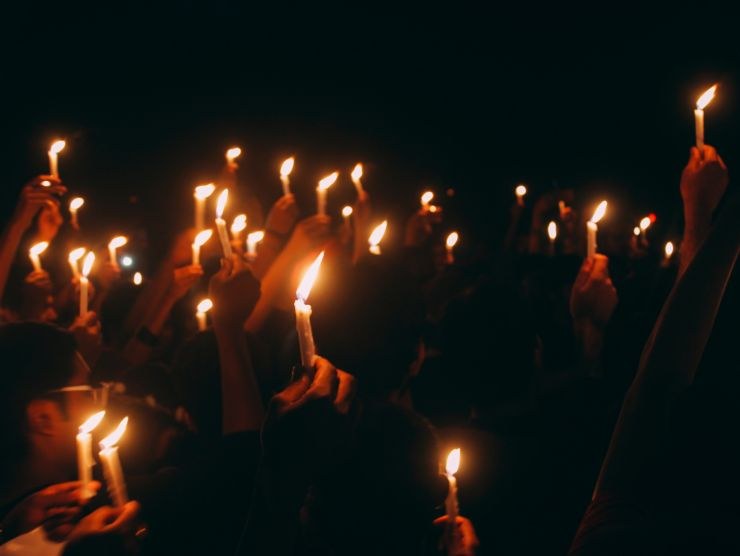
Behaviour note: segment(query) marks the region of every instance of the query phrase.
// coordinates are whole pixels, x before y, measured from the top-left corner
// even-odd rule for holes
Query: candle
[[[434,197],[434,193],[431,191],[425,191],[421,196],[420,201],[422,210],[425,212],[429,211],[430,203]]]
[[[603,217],[607,208],[607,201],[603,200],[597,207],[591,219],[587,223],[587,256],[592,257],[595,255],[597,247],[596,239],[598,228],[597,224]]]
[[[454,231],[447,236],[445,244],[446,250],[446,261],[449,265],[454,263],[454,254],[453,252],[454,248],[458,242],[459,236],[458,232]]]
[[[211,183],[208,184],[200,185],[194,188],[195,210],[195,226],[196,232],[204,229],[206,199],[212,195],[215,190],[215,185]]]
[[[124,417],[115,430],[98,444],[101,448],[99,455],[101,461],[109,495],[115,506],[119,507],[124,505],[128,500],[125,482],[119,457],[118,450],[116,445],[126,429],[128,421],[128,417]]]
[[[525,185],[521,184],[515,187],[515,194],[517,199],[517,203],[520,207],[524,207],[524,197],[527,193],[527,189]]]
[[[343,207],[342,211],[343,223],[344,228],[349,232],[351,229],[351,225],[350,218],[353,212],[353,208],[348,205]]]
[[[192,265],[200,265],[200,250],[201,246],[205,244],[212,236],[212,229],[207,229],[200,232],[195,236],[194,241],[192,245]]]
[[[247,218],[246,214],[239,214],[233,219],[231,227],[231,232],[233,240],[237,243],[241,241],[241,232],[245,230],[247,226]]]
[[[217,201],[216,216],[215,222],[224,257],[230,260],[232,253],[230,242],[225,221],[222,217],[228,198],[228,189],[224,189],[219,196]]]
[[[320,180],[317,189],[317,203],[318,209],[317,213],[320,215],[326,215],[326,193],[329,187],[331,187],[336,181],[338,177],[338,172],[333,172],[333,173],[325,177]]]
[[[69,206],[69,210],[71,219],[71,225],[75,230],[79,230],[79,226],[77,213],[79,209],[83,206],[85,201],[82,197],[76,197],[70,200]]]
[[[310,305],[305,303],[317,277],[320,266],[324,256],[324,251],[322,251],[306,271],[296,291],[296,300],[294,304],[295,309],[297,333],[299,341],[302,368],[311,378],[313,374],[313,364],[315,356],[315,347],[310,320],[312,310]]]
[[[197,306],[196,317],[199,331],[205,331],[207,328],[207,317],[206,313],[214,306],[210,298],[205,298],[199,302]]]
[[[381,255],[379,244],[385,234],[387,227],[387,220],[376,227],[372,231],[368,239],[370,253],[377,255]]]
[[[143,277],[141,273],[141,272],[135,272],[132,279],[133,284],[137,286],[141,285],[143,281]]]
[[[227,168],[232,172],[239,168],[235,160],[243,153],[239,147],[232,147],[227,150],[225,155],[227,163]]]
[[[358,197],[363,193],[363,187],[361,182],[361,178],[363,175],[363,166],[361,163],[357,163],[351,173],[352,181],[357,191]]]
[[[664,247],[664,251],[665,259],[666,262],[670,260],[674,252],[674,245],[672,241],[667,241]]]
[[[94,464],[92,448],[92,438],[91,433],[99,424],[105,415],[105,411],[100,411],[89,418],[79,427],[79,431],[76,437],[77,450],[78,478],[82,485],[81,491],[84,498],[90,498],[94,493],[89,490],[89,484],[92,480],[92,468]]]
[[[68,261],[74,278],[80,278],[80,274],[78,264],[79,259],[85,255],[86,249],[82,247],[71,250],[68,256]]]
[[[294,157],[289,157],[281,163],[280,172],[280,178],[282,183],[284,196],[290,194],[289,177],[293,169],[294,165]]]
[[[49,244],[45,241],[34,244],[29,250],[29,257],[32,263],[33,267],[36,272],[42,271],[42,268],[40,260],[40,254],[44,252],[47,248]]]
[[[704,145],[704,109],[711,101],[714,98],[717,87],[717,83],[702,94],[698,99],[696,103],[696,108],[694,112],[695,116],[696,145],[700,150]]]
[[[555,253],[555,244],[557,237],[558,232],[557,225],[555,221],[549,221],[547,228],[547,232],[549,240],[549,253],[552,257]]]
[[[450,451],[447,458],[445,468],[446,474],[449,484],[449,489],[445,504],[447,519],[447,528],[450,542],[449,553],[454,553],[454,549],[459,541],[457,531],[457,518],[459,514],[459,509],[457,491],[457,482],[455,476],[459,468],[461,452],[459,447]]]
[[[116,255],[116,249],[123,246],[127,244],[128,240],[126,236],[117,236],[112,238],[108,244],[109,256],[111,264],[118,270],[119,267]]]
[[[49,161],[50,173],[54,178],[59,179],[58,164],[58,153],[62,151],[66,144],[64,140],[56,140],[51,146],[48,152]]]
[[[633,229],[633,235],[636,237],[640,236],[641,232],[641,230],[639,226],[635,226]]]
[[[87,315],[88,311],[88,295],[89,281],[88,277],[95,260],[95,256],[94,252],[90,251],[86,255],[83,261],[82,270],[80,280],[80,316],[83,317]]]
[[[257,253],[256,249],[258,243],[264,239],[264,231],[259,230],[248,234],[247,239],[247,253],[249,260],[253,261],[256,257]]]

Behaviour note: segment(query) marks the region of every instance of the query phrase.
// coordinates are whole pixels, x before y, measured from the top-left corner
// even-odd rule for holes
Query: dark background
[[[21,185],[34,174],[47,171],[46,149],[53,138],[66,137],[67,148],[60,157],[60,173],[68,187],[88,200],[80,218],[91,228],[124,231],[145,221],[156,248],[156,238],[192,223],[192,186],[213,179],[220,169],[227,146],[242,145],[242,178],[267,204],[279,195],[278,165],[289,153],[297,156],[292,184],[306,213],[313,211],[315,181],[335,168],[345,171],[341,181],[329,194],[332,211],[354,197],[348,173],[358,159],[366,164],[365,184],[383,213],[400,214],[415,208],[421,190],[455,188],[449,212],[483,239],[507,213],[515,183],[526,182],[534,192],[574,186],[580,204],[590,207],[604,194],[612,206],[605,227],[618,226],[628,231],[645,212],[655,211],[670,234],[679,226],[677,181],[693,139],[693,102],[711,83],[720,82],[718,96],[706,112],[706,142],[717,146],[734,175],[739,142],[734,34],[719,27],[731,14],[704,6],[652,15],[632,8],[546,9],[525,3],[513,8],[355,5],[332,7],[185,2],[175,6],[98,5],[86,8],[37,4],[3,17],[3,131],[0,142],[2,216],[9,214]]]

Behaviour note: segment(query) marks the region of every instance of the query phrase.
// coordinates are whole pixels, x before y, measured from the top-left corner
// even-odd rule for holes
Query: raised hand
[[[38,240],[50,242],[56,235],[64,221],[61,213],[59,209],[59,204],[56,200],[45,203],[41,209],[37,223],[38,233]]]
[[[101,263],[96,274],[101,291],[106,292],[110,290],[120,278],[121,274],[121,271],[119,267],[109,261],[105,261]]]
[[[173,273],[173,279],[168,292],[168,296],[175,301],[181,299],[197,282],[203,276],[203,268],[199,265],[190,265],[176,268]]]
[[[455,542],[451,543],[447,535],[443,536],[441,540],[442,547],[449,556],[474,556],[475,550],[480,544],[478,539],[472,522],[467,518],[461,516],[457,516],[454,533],[455,537]],[[438,527],[442,527],[447,531],[448,520],[448,516],[444,515],[434,520],[433,524]]]
[[[129,501],[120,507],[102,506],[83,518],[69,533],[68,539],[71,545],[81,541],[87,537],[105,534],[133,535],[135,528],[140,507],[139,503],[135,501]]]
[[[279,198],[272,207],[266,219],[265,228],[267,232],[271,232],[280,236],[285,236],[290,232],[298,217],[298,208],[296,204],[294,196],[290,193]]]
[[[687,218],[697,218],[708,221],[725,193],[729,180],[728,171],[723,161],[714,148],[708,145],[704,145],[701,150],[696,147],[691,147],[689,160],[682,173],[680,189],[684,205],[684,211]]]
[[[221,269],[211,277],[209,284],[209,294],[214,304],[212,313],[213,317],[214,327],[224,326],[236,326],[240,331],[243,324],[254,308],[260,296],[260,285],[242,259],[235,254],[230,260],[222,259]]]
[[[572,317],[577,321],[584,320],[601,328],[605,327],[614,311],[618,302],[617,292],[610,279],[608,269],[608,258],[601,254],[597,254],[593,257],[589,257],[584,261],[571,291],[570,308]]]
[[[66,189],[59,180],[51,176],[41,175],[29,181],[23,188],[13,216],[14,222],[26,229],[30,224],[37,212],[44,207],[58,205],[58,195],[66,194]],[[42,186],[41,183],[47,181],[52,184],[48,187]]]
[[[301,221],[297,224],[285,249],[286,253],[292,258],[306,257],[306,254],[316,250],[328,241],[330,234],[330,225],[331,221],[330,217],[323,215],[315,215]]]

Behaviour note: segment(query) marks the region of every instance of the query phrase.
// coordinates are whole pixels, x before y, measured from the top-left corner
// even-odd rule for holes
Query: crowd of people
[[[0,435],[0,555],[11,554],[419,554],[740,554],[734,498],[740,454],[732,440],[740,414],[735,411],[738,281],[733,271],[740,246],[740,197],[731,193],[725,164],[712,146],[693,147],[679,183],[684,215],[683,239],[671,258],[648,235],[630,231],[608,239],[594,256],[585,256],[585,215],[573,190],[511,204],[508,229],[502,237],[463,238],[461,251],[447,254],[445,208],[427,203],[408,216],[403,234],[378,254],[368,251],[368,237],[377,223],[371,192],[359,191],[350,220],[308,212],[287,192],[265,214],[230,164],[219,183],[241,193],[251,228],[259,222],[265,234],[252,257],[241,238],[231,237],[232,256],[225,257],[216,238],[203,245],[199,263],[193,264],[194,227],[181,231],[140,284],[102,248],[87,279],[70,269],[67,252],[92,242],[93,232],[69,217],[67,187],[58,177],[42,174],[26,184],[0,239]],[[94,447],[127,416],[129,423],[118,444],[127,498],[121,499],[95,453],[92,482],[80,482],[76,439],[81,424],[101,409],[106,415],[92,434]],[[321,250],[326,254],[309,301],[317,355],[308,369],[301,365],[293,302],[301,275]],[[444,461],[453,447],[462,453],[456,484],[460,513],[448,518],[451,483]],[[199,329],[194,310],[205,288],[212,303],[205,329]],[[43,241],[50,245],[35,268],[28,256],[29,247]],[[81,281],[89,298],[89,310],[79,311]],[[557,241],[548,239],[547,221],[558,222]]]

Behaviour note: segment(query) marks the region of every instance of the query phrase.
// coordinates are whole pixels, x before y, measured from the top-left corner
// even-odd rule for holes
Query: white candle
[[[58,164],[58,153],[62,151],[66,144],[64,140],[56,140],[51,146],[48,152],[50,173],[54,178],[59,179]]]
[[[80,278],[80,316],[83,317],[87,315],[88,311],[88,295],[89,281],[88,276],[94,263],[95,255],[92,251],[87,253],[83,261],[82,271],[82,275]]]
[[[338,172],[334,172],[320,180],[317,189],[317,206],[318,208],[317,213],[322,216],[326,214],[326,193],[329,187],[331,187],[336,181],[338,177]]]
[[[222,248],[224,258],[231,259],[232,251],[225,220],[222,217],[228,198],[228,189],[224,189],[219,196],[217,201],[216,216],[215,222],[219,238]]]
[[[342,208],[343,225],[348,232],[351,230],[351,225],[350,218],[353,212],[353,208],[348,205]]]
[[[696,141],[696,145],[700,150],[704,145],[704,109],[711,101],[714,97],[718,85],[715,84],[702,94],[696,102],[696,109],[694,110],[695,120]]]
[[[239,214],[233,219],[232,224],[230,228],[233,240],[238,243],[241,242],[241,233],[246,229],[247,225],[247,218],[246,214]]]
[[[138,271],[134,273],[132,280],[134,285],[138,286],[142,284],[143,280],[143,278],[142,273]]]
[[[420,199],[421,207],[424,212],[429,211],[430,203],[434,197],[434,193],[431,191],[427,191],[422,194]]]
[[[603,217],[607,208],[607,201],[603,200],[597,207],[591,219],[587,223],[587,256],[592,258],[595,254],[597,249],[597,234],[598,228],[597,224]]]
[[[369,248],[370,253],[377,255],[381,255],[379,244],[385,234],[387,227],[387,220],[375,227],[368,238]]]
[[[192,265],[200,265],[200,250],[201,246],[205,244],[212,236],[212,229],[207,229],[200,232],[195,236],[194,241],[192,245]]]
[[[100,442],[101,451],[98,453],[102,464],[108,492],[115,506],[119,507],[124,505],[128,501],[128,497],[117,446],[115,446],[125,431],[128,421],[128,417],[124,417],[115,430]]]
[[[94,493],[90,491],[89,484],[92,480],[92,468],[94,464],[92,448],[92,438],[91,433],[103,419],[106,411],[100,411],[89,418],[79,427],[79,431],[76,437],[77,450],[78,478],[82,485],[81,489],[83,498],[90,498]]]
[[[282,184],[283,190],[283,194],[286,195],[290,194],[289,176],[293,170],[294,164],[294,157],[289,157],[281,163],[280,172],[280,177]]]
[[[550,221],[547,228],[547,232],[549,240],[549,253],[552,257],[555,253],[555,244],[557,237],[558,232],[557,225],[555,221]]]
[[[445,244],[446,250],[446,260],[447,264],[454,264],[454,248],[458,242],[459,238],[459,232],[453,231],[447,236]]]
[[[40,254],[44,252],[47,248],[49,244],[45,241],[34,244],[29,250],[29,257],[32,263],[34,269],[37,273],[42,270],[40,259]]]
[[[205,331],[207,328],[207,317],[206,313],[213,307],[213,302],[208,298],[204,298],[206,299],[201,300],[197,306],[196,317],[197,322],[199,331]]]
[[[449,489],[445,504],[447,519],[447,525],[450,545],[449,549],[450,553],[454,553],[454,549],[459,542],[457,531],[457,518],[459,514],[459,508],[457,490],[457,484],[455,474],[458,471],[460,462],[460,449],[457,448],[450,451],[447,458],[445,469],[449,484]]]
[[[524,206],[524,197],[527,193],[527,189],[525,185],[521,184],[515,187],[515,193],[517,200],[518,205],[522,207]]]
[[[117,248],[121,247],[127,244],[128,240],[126,236],[116,236],[110,240],[109,245],[108,243],[109,256],[111,264],[117,269],[119,268],[116,253]]]
[[[205,224],[205,218],[206,200],[215,190],[215,185],[212,183],[196,186],[194,190],[195,208],[195,226],[196,232],[202,230]]]
[[[74,278],[80,278],[80,272],[78,267],[78,263],[79,259],[85,255],[86,249],[82,247],[71,250],[68,256],[68,261]]]
[[[674,252],[674,245],[672,241],[667,241],[664,247],[664,264],[668,264],[669,263]]]
[[[296,300],[294,304],[295,309],[297,333],[299,341],[302,368],[311,378],[313,375],[313,367],[315,356],[315,347],[310,320],[312,309],[306,302],[318,274],[319,269],[324,256],[323,250],[306,271],[296,291]]]
[[[69,210],[71,219],[71,224],[74,229],[77,230],[79,229],[78,214],[77,216],[78,211],[84,204],[84,199],[81,197],[76,197],[70,200],[69,206]]]
[[[247,239],[247,254],[249,259],[253,261],[257,255],[257,244],[264,239],[264,231],[259,230],[248,234]]]
[[[351,174],[351,177],[357,191],[358,196],[362,195],[363,189],[363,185],[362,187],[361,179],[363,175],[363,166],[361,163],[357,163],[354,168]]]
[[[227,163],[227,168],[232,172],[239,168],[235,160],[237,158],[242,154],[241,148],[237,147],[232,147],[227,150],[225,155]]]

